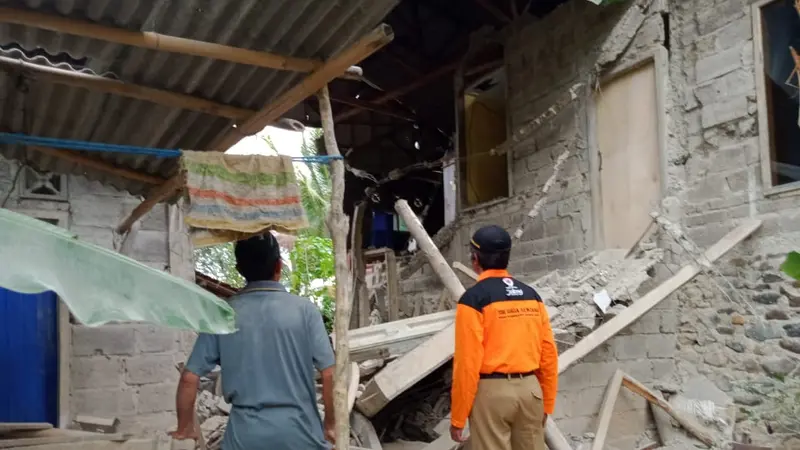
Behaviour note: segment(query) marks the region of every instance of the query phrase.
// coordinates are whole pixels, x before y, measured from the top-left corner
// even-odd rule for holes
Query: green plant
[[[332,289],[335,283],[333,244],[331,239],[323,236],[301,235],[297,240],[290,256],[292,271],[288,281],[289,290],[298,295],[309,298],[320,307],[326,327],[330,332],[332,329],[335,305]]]
[[[781,270],[788,275],[796,280],[800,280],[800,253],[793,251],[788,254],[786,259],[781,266]]]

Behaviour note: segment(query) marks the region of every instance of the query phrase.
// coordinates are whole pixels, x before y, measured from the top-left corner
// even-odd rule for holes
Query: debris
[[[78,415],[74,421],[81,430],[99,433],[116,433],[119,421],[116,417],[108,418],[102,418],[83,415]]]
[[[599,292],[595,293],[593,297],[593,301],[604,314],[606,313],[608,309],[611,305],[612,301],[607,291],[604,289]]]

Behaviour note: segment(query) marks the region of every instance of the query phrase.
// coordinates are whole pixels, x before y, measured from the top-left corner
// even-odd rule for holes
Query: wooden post
[[[369,322],[369,301],[365,279],[365,268],[363,246],[363,222],[367,205],[364,201],[355,205],[353,215],[353,222],[351,228],[351,246],[353,277],[353,286],[355,301],[351,312],[350,329],[366,326]]]
[[[209,149],[223,152],[235,144],[242,138],[259,132],[308,97],[326,87],[328,83],[346,71],[348,67],[361,61],[374,53],[390,42],[394,36],[392,29],[387,24],[382,24],[348,48],[327,61],[304,79],[291,88],[280,95],[272,102],[254,114],[238,127],[227,131],[219,136],[209,145]],[[333,118],[330,125],[333,126]]]
[[[387,269],[387,280],[388,320],[391,322],[399,319],[400,300],[399,283],[396,257],[394,251],[390,248],[386,250],[385,257]]]
[[[332,184],[331,201],[327,224],[334,246],[336,289],[336,302],[334,326],[336,335],[335,346],[336,364],[334,386],[334,409],[336,425],[336,450],[349,450],[350,432],[348,398],[348,379],[350,375],[348,330],[352,305],[350,281],[351,280],[347,262],[347,247],[348,219],[343,210],[345,173],[343,159],[331,160],[331,178]],[[329,156],[341,156],[335,136],[333,117],[328,88],[326,84],[318,94],[320,114],[325,146]]]

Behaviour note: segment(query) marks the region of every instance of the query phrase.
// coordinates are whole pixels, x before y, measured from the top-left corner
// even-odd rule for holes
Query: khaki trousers
[[[542,389],[535,375],[522,378],[480,379],[469,421],[471,450],[546,450],[543,426],[544,411]]]

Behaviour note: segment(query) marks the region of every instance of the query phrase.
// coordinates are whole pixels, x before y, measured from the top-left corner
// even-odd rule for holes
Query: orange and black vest
[[[540,382],[543,393],[545,414],[552,414],[554,410],[558,375],[558,355],[546,308],[541,298],[535,290],[513,278],[504,270],[487,270],[479,276],[478,283],[466,291],[460,299],[456,309],[453,381],[451,396],[451,422],[453,426],[463,428],[470,413],[481,374],[527,374],[533,372]]]

